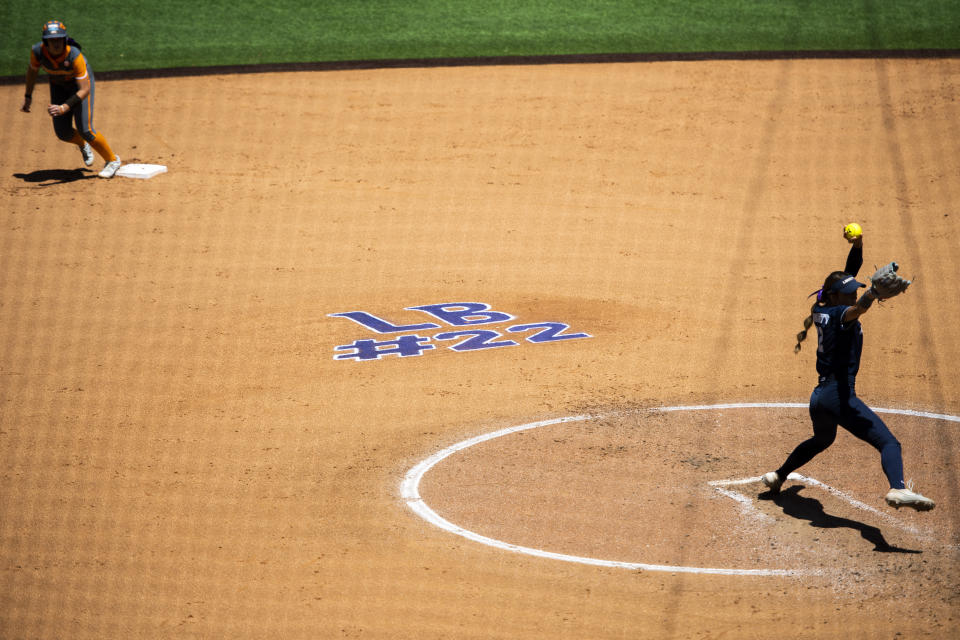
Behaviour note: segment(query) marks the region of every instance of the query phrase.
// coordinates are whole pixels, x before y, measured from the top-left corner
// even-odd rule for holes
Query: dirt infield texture
[[[960,60],[773,60],[346,71],[100,82],[95,123],[124,161],[166,164],[170,172],[149,180],[97,180],[74,148],[55,140],[39,86],[33,114],[18,113],[23,87],[0,87],[5,126],[0,129],[0,636],[7,638],[836,638],[943,638],[960,636],[960,497],[956,480],[960,403],[957,275],[960,271]],[[812,292],[847,256],[840,229],[852,220],[865,228],[865,269],[896,259],[915,286],[864,317],[865,353],[857,391],[871,406],[947,415],[883,414],[903,445],[906,475],[939,504],[930,514],[890,510],[877,453],[845,432],[774,501],[756,483],[730,484],[775,468],[809,429],[804,404],[813,386],[815,339],[791,353]],[[444,520],[492,540],[570,556],[675,567],[675,572],[600,566],[527,555],[465,538],[420,518],[400,493],[410,468],[450,446],[499,429],[567,416],[593,416],[499,437],[458,451],[423,475],[418,494]],[[654,408],[758,402],[776,407],[663,412]],[[689,568],[754,569],[759,575],[707,574]]]

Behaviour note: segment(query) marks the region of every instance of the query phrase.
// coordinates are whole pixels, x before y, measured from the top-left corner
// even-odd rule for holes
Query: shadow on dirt
[[[854,520],[831,515],[826,513],[821,503],[816,499],[800,496],[799,492],[805,487],[799,486],[792,486],[777,494],[767,492],[758,496],[760,499],[771,500],[783,510],[784,514],[797,519],[809,521],[812,527],[828,529],[839,528],[848,528],[859,532],[861,537],[874,545],[875,552],[917,554],[923,551],[902,548],[890,545],[884,538],[879,528]]]
[[[96,174],[89,170],[81,169],[47,169],[34,171],[30,173],[16,173],[12,176],[29,183],[43,183],[39,186],[50,186],[60,184],[64,184],[86,179],[95,178]]]

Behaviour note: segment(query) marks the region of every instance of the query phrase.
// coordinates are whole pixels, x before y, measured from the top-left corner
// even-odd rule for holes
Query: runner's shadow
[[[810,522],[810,526],[827,529],[838,528],[848,528],[858,531],[863,538],[874,545],[874,552],[917,554],[923,551],[902,548],[890,545],[884,538],[879,528],[854,520],[831,515],[826,513],[821,503],[816,499],[800,496],[799,492],[805,487],[793,485],[776,495],[769,492],[759,495],[760,499],[771,500],[782,509],[785,514],[800,520],[806,520]]]
[[[40,186],[49,186],[69,183],[77,181],[97,177],[94,173],[89,170],[81,169],[47,169],[43,170],[37,170],[27,174],[21,173],[14,173],[13,177],[18,178],[26,182],[33,183],[44,183]]]

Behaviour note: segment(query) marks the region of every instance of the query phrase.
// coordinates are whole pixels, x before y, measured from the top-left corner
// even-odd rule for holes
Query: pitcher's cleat
[[[762,483],[769,488],[771,493],[778,494],[780,491],[783,481],[775,471],[771,471],[764,474],[761,478]]]
[[[891,489],[886,495],[885,499],[888,505],[898,509],[905,506],[913,508],[919,511],[924,511],[931,510],[936,506],[934,501],[918,493],[913,491],[913,485],[910,481],[905,489]]]
[[[84,165],[89,167],[93,164],[94,160],[94,156],[93,151],[89,143],[85,142],[83,146],[80,148],[83,159]]]
[[[99,178],[112,178],[120,167],[122,163],[118,155],[114,160],[107,163],[104,167],[99,173]]]

